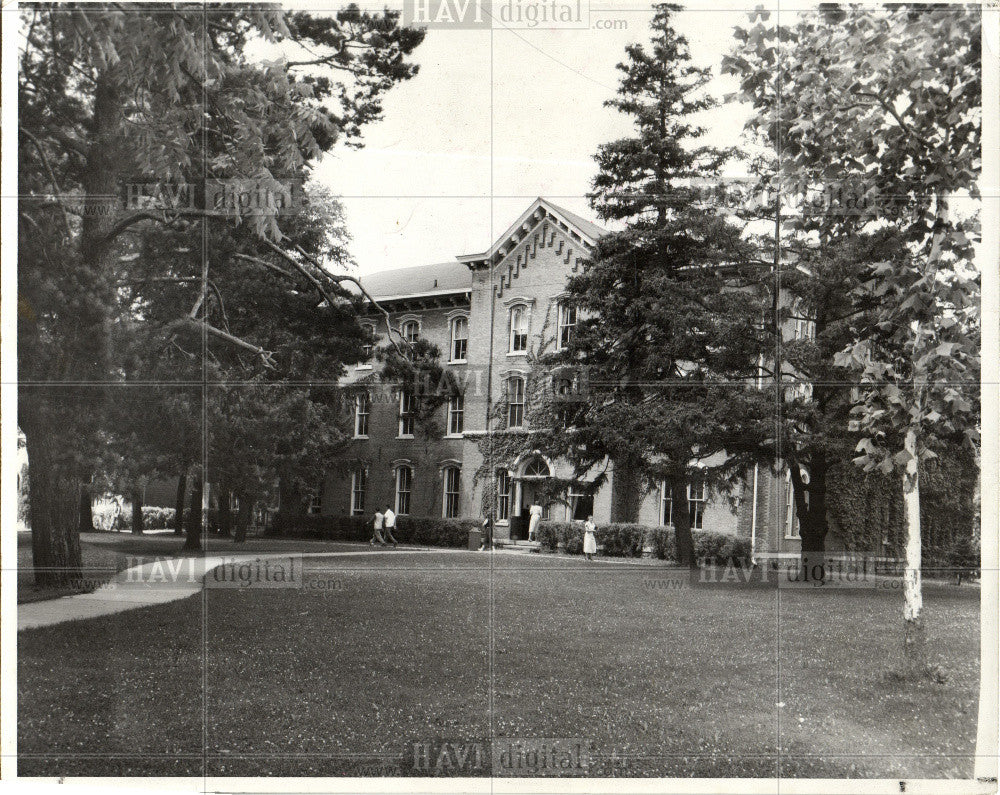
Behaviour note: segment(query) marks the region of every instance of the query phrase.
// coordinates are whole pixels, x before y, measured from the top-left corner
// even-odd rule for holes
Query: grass
[[[946,684],[893,682],[890,674],[901,644],[900,596],[895,590],[781,591],[755,586],[663,590],[652,587],[649,567],[535,555],[409,554],[402,551],[383,555],[306,560],[307,588],[292,590],[206,590],[198,597],[108,617],[19,633],[19,772],[23,775],[414,775],[407,750],[423,741],[466,743],[489,738],[579,738],[591,752],[590,775],[656,776],[967,777],[972,775],[978,698],[979,591],[946,585],[929,586],[925,595],[930,650],[951,676]],[[487,775],[489,765],[465,773]]]

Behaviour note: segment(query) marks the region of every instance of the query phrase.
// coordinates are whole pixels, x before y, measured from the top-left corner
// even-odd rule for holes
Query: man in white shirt
[[[398,546],[398,543],[394,536],[392,531],[396,526],[396,516],[391,507],[387,505],[383,515],[384,519],[384,525],[385,535],[388,541],[392,543],[394,547]]]

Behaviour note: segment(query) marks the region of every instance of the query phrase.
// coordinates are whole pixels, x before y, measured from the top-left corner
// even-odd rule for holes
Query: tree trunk
[[[183,520],[185,500],[187,488],[187,475],[185,471],[178,479],[175,502],[174,533],[181,536],[184,530]]]
[[[91,488],[88,484],[83,484],[80,490],[80,504],[79,508],[80,516],[79,530],[81,533],[86,532],[95,532],[95,528],[93,522],[93,506],[92,502],[93,498]]]
[[[204,515],[202,506],[204,487],[202,477],[199,475],[195,477],[194,484],[191,494],[186,525],[186,540],[183,548],[190,550],[201,550],[201,540]]]
[[[218,521],[219,531],[221,535],[228,538],[232,535],[233,521],[233,516],[231,508],[231,502],[232,492],[227,489],[220,489],[218,500]]]
[[[142,508],[143,510],[143,488],[136,486],[131,490],[131,532],[134,534],[143,534],[144,526]]]
[[[21,428],[25,434],[29,466],[30,488],[29,507],[31,523],[34,578],[36,587],[63,587],[77,582],[82,578],[79,532],[80,482],[61,469],[54,460],[53,449],[58,440],[58,431],[41,420],[37,425],[24,423]]]
[[[671,482],[672,518],[674,527],[678,561],[692,569],[698,569],[698,562],[696,558],[692,533],[687,493],[687,483],[682,479],[676,478]]]
[[[239,506],[237,515],[234,542],[241,543],[245,541],[248,527],[251,519],[253,506],[249,495],[239,492],[238,497]]]
[[[636,523],[638,519],[639,508],[642,497],[642,482],[639,468],[623,461],[615,463],[612,482],[611,507],[610,522]]]
[[[913,676],[922,676],[928,673],[928,660],[926,646],[926,636],[922,614],[921,547],[919,472],[916,431],[912,427],[906,431],[904,448],[910,456],[903,477],[903,495],[905,510],[905,568],[903,573],[904,621],[904,673]]]

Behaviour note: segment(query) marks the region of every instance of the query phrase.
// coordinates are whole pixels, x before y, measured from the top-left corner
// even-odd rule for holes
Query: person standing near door
[[[532,504],[529,510],[530,516],[528,531],[528,541],[534,541],[538,539],[536,538],[538,527],[540,523],[543,511],[542,507],[537,504]]]
[[[591,514],[587,519],[584,525],[584,532],[583,551],[588,561],[593,561],[593,555],[597,553],[596,536],[596,527]]]

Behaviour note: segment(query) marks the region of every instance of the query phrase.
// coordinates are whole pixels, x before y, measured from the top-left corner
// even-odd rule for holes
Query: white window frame
[[[514,429],[523,428],[525,424],[526,386],[526,378],[522,375],[515,374],[508,376],[506,383],[506,409],[505,413],[506,421],[506,427]],[[511,421],[512,411],[515,407],[519,407],[519,420],[516,425]],[[516,393],[514,387],[515,382],[520,383],[520,389],[519,393],[520,401],[516,402],[512,399]]]
[[[407,516],[412,507],[411,503],[413,483],[413,470],[411,466],[407,464],[401,464],[395,467],[394,506],[394,511],[397,516]],[[406,488],[403,487],[405,481]]]
[[[372,343],[363,345],[363,350],[366,355],[364,360],[356,364],[355,369],[360,370],[372,369],[373,365],[372,361],[374,354],[375,343],[374,342],[376,327],[375,323],[365,322],[360,325],[369,331],[373,339]]]
[[[672,517],[673,505],[672,494],[670,484],[665,480],[660,482],[659,517],[660,525],[666,527],[673,527],[673,515]]]
[[[529,328],[529,317],[527,304],[519,303],[511,306],[509,311],[508,334],[508,354],[513,355],[527,355]],[[515,318],[521,318],[521,323],[515,328]]]
[[[315,491],[311,492],[309,496],[309,500],[306,511],[308,515],[320,515],[322,512],[322,501],[323,483],[321,482]]]
[[[363,516],[365,511],[365,506],[367,490],[368,471],[366,467],[359,467],[352,472],[351,477],[350,512],[351,516]]]
[[[448,402],[447,431],[448,436],[456,437],[461,436],[464,432],[464,395],[459,394],[451,397]],[[456,430],[456,419],[457,417],[459,426]]]
[[[557,302],[557,322],[555,346],[557,351],[565,350],[572,338],[572,334],[577,324],[578,318],[578,310],[573,306],[564,301]],[[567,322],[567,318],[572,314],[572,322]],[[566,339],[564,343],[564,331],[566,331]]]
[[[460,315],[453,318],[450,322],[450,356],[449,363],[453,364],[466,363],[468,359],[469,327],[469,318],[464,315]],[[456,356],[456,346],[458,342],[464,342],[464,347],[463,354],[460,358]],[[456,336],[460,324],[464,325],[464,336],[460,337]]]
[[[398,414],[398,429],[397,438],[413,438],[415,429],[415,424],[414,407],[415,397],[405,389],[401,389],[399,397]],[[407,402],[407,398],[409,402],[409,410],[405,411],[404,406]],[[405,430],[408,425],[410,430]]]
[[[420,339],[421,331],[421,325],[419,320],[415,318],[408,318],[400,323],[399,332],[403,339],[412,344]],[[411,335],[406,330],[411,327],[415,329],[415,333]]]
[[[460,514],[461,482],[461,467],[451,464],[442,469],[442,517],[448,519],[458,518]],[[456,480],[453,484],[448,483],[451,476]],[[448,488],[453,485],[453,490]]]
[[[370,429],[372,398],[370,393],[366,391],[357,394],[355,397],[355,413],[354,438],[359,439],[368,439]],[[361,411],[363,402],[365,406],[365,411]],[[362,434],[362,419],[363,418],[364,431]]]
[[[511,473],[507,470],[502,468],[496,471],[497,488],[496,520],[499,522],[509,522],[511,506],[513,481]],[[502,488],[505,484],[506,488]]]
[[[693,530],[702,530],[704,522],[704,511],[707,504],[707,488],[703,479],[699,479],[695,484],[689,483],[687,487],[688,506],[690,521],[690,528]],[[694,496],[697,492],[701,494],[698,497]]]

